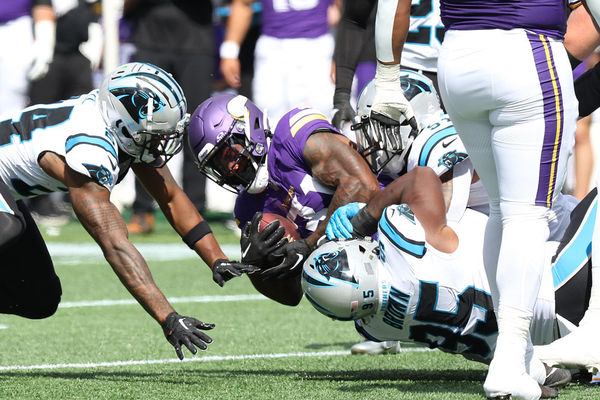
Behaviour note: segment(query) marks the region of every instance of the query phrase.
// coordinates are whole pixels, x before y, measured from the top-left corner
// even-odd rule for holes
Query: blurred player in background
[[[255,273],[249,276],[257,290],[272,299],[287,305],[297,305],[302,297],[299,278],[301,262],[313,249],[318,238],[324,234],[327,219],[333,210],[350,201],[364,202],[379,191],[379,184],[366,163],[353,147],[352,143],[328,122],[327,118],[316,110],[295,108],[285,114],[272,132],[265,114],[247,98],[230,94],[215,95],[203,103],[193,112],[188,130],[190,145],[198,160],[200,171],[219,184],[239,194],[234,213],[242,229],[242,262],[259,265],[265,269],[261,274]],[[258,230],[261,216],[255,213],[260,212],[279,214],[295,222],[302,239],[287,243],[278,241],[283,237],[283,232],[271,232],[276,238],[267,238],[269,231],[261,235]]]
[[[253,100],[260,109],[266,111],[272,121],[276,122],[293,107],[312,107],[328,117],[332,109],[330,101],[333,95],[334,86],[330,79],[330,73],[334,42],[328,23],[328,10],[332,5],[332,0],[296,1],[259,0],[262,6],[261,19],[261,34],[256,44],[254,74],[252,85]],[[225,39],[220,48],[220,69],[227,83],[234,88],[239,88],[241,84],[241,66],[238,58],[240,46],[251,24],[253,13],[252,6],[253,0],[233,0],[230,9],[230,15],[227,21]]]
[[[377,0],[356,0],[354,1],[345,1],[341,20],[337,28],[335,55],[336,67],[336,86],[334,98],[334,114],[332,122],[338,129],[342,129],[343,124],[351,122],[356,113],[350,102],[352,80],[362,51],[366,45],[375,47],[374,34],[370,28],[371,21],[368,17],[377,4]],[[410,26],[404,46],[400,63],[401,69],[409,69],[420,73],[431,79],[436,90],[439,91],[437,84],[437,59],[444,33],[440,17],[438,0],[426,0],[424,1],[413,1],[410,10]],[[370,80],[376,72],[372,70],[373,75],[368,78]],[[360,86],[357,92],[361,92]]]
[[[53,57],[55,38],[55,16],[51,0],[13,0],[0,2],[0,113],[19,111],[28,105],[28,82],[38,80],[46,74]]]
[[[5,115],[0,119],[0,250],[4,266],[0,283],[0,312],[36,319],[49,317],[56,311],[61,297],[61,285],[44,241],[23,200],[41,194],[55,192],[68,192],[77,218],[101,248],[106,259],[123,284],[144,309],[162,326],[167,339],[174,347],[179,358],[183,359],[182,344],[195,354],[196,348],[205,349],[212,339],[202,331],[214,326],[177,313],[154,282],[146,261],[129,240],[125,222],[117,209],[110,201],[111,190],[131,168],[155,197],[167,219],[186,244],[195,251],[213,271],[213,279],[221,285],[227,280],[256,268],[228,260],[213,236],[210,228],[172,177],[166,162],[181,149],[181,141],[189,116],[186,112],[186,101],[182,89],[168,73],[150,64],[132,63],[121,66],[106,77],[98,91],[56,103],[30,106],[21,112]]]

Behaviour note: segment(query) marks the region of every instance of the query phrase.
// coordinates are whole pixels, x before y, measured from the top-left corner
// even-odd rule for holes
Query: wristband
[[[208,223],[203,220],[195,226],[187,233],[181,239],[192,249],[196,242],[203,238],[206,234],[213,233]]]
[[[220,46],[219,52],[220,56],[220,58],[230,58],[237,59],[239,55],[240,47],[238,44],[232,41],[224,41]]]
[[[351,221],[353,228],[353,236],[355,235],[360,238],[365,237],[371,236],[377,232],[378,220],[373,217],[368,211],[366,206],[361,208],[359,212],[351,219]]]

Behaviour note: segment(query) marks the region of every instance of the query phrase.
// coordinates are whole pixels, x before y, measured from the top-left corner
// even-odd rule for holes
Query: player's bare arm
[[[142,182],[151,195],[155,198],[158,204],[168,221],[179,234],[182,237],[203,220],[203,218],[185,193],[175,181],[167,165],[161,168],[154,168],[145,164],[135,164],[132,168],[135,174]],[[194,244],[194,249],[207,265],[212,267],[217,259],[227,259],[212,233],[208,233]]]
[[[379,183],[360,154],[354,150],[350,141],[346,137],[328,132],[317,132],[309,137],[304,148],[304,158],[311,168],[313,177],[326,186],[335,190],[334,194],[328,209],[327,218],[321,222],[313,234],[306,239],[311,246],[324,234],[330,214],[340,206],[352,202],[366,202],[380,190]]]
[[[393,204],[406,203],[418,218],[425,230],[427,241],[440,251],[453,252],[458,245],[458,238],[455,233],[446,223],[446,210],[441,181],[432,169],[428,167],[417,167],[408,173],[395,180],[369,202],[366,207],[370,215],[378,221],[386,207]]]
[[[44,171],[55,178],[61,180],[69,189],[73,208],[82,225],[100,246],[105,257],[121,281],[128,290],[151,316],[159,323],[164,323],[168,315],[174,310],[154,282],[145,260],[129,240],[126,225],[119,211],[110,201],[110,192],[105,188],[67,166],[63,159],[54,153],[46,152],[39,162]]]

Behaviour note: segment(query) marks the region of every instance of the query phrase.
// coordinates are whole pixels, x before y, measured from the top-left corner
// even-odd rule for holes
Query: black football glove
[[[356,114],[350,103],[349,98],[338,102],[334,103],[334,114],[332,118],[332,125],[340,130],[343,128],[343,124],[346,122],[352,123],[354,118]]]
[[[259,232],[260,222],[262,218],[262,212],[256,212],[251,222],[246,223],[242,232],[240,241],[242,254],[242,262],[265,267],[276,265],[282,259],[274,257],[274,252],[286,244],[288,240],[284,238],[285,233],[285,229],[281,227],[279,221],[276,220],[268,224],[263,230]]]
[[[197,353],[196,347],[202,350],[206,350],[208,344],[212,343],[212,338],[202,331],[213,329],[215,325],[203,322],[191,317],[182,316],[175,312],[171,312],[167,317],[165,321],[162,325],[163,330],[166,338],[173,346],[179,359],[183,360],[184,356],[181,347],[183,343],[193,355]]]
[[[259,270],[259,268],[253,265],[222,259],[218,259],[214,264],[212,269],[213,275],[213,280],[223,288],[225,282],[244,273],[250,274]]]
[[[311,246],[307,243],[305,239],[290,242],[274,252],[274,256],[283,256],[283,261],[278,265],[268,269],[260,274],[266,278],[276,278],[280,279],[295,275],[299,275],[304,261],[310,254],[312,250]]]

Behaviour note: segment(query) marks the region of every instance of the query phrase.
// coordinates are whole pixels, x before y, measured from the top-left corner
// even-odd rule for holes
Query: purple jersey
[[[273,139],[268,152],[268,167],[270,179],[273,185],[260,194],[241,194],[236,200],[234,215],[241,228],[250,220],[256,211],[262,211],[266,213],[275,213],[287,217],[296,223],[301,237],[305,238],[315,230],[319,222],[326,217],[328,207],[333,195],[334,191],[322,185],[312,177],[310,168],[306,163],[303,156],[303,151],[308,137],[312,134],[319,131],[329,131],[340,135],[338,130],[333,127],[323,115],[313,109],[300,109],[296,108],[284,115],[280,120],[274,132]]]
[[[11,0],[9,1],[0,1],[0,23],[5,23],[23,16],[31,14],[32,0]]]
[[[288,38],[315,38],[328,33],[327,12],[332,0],[307,0],[301,1],[279,0],[262,0],[262,33],[269,36],[285,39]]]
[[[565,33],[568,4],[576,1],[556,0],[440,0],[440,9],[442,22],[446,29],[463,30],[494,29],[508,30],[517,28],[521,28],[557,39],[562,39]]]

